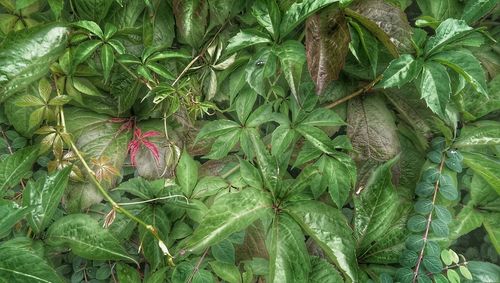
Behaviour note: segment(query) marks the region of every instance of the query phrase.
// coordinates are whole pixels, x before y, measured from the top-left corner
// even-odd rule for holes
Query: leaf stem
[[[360,89],[351,94],[324,106],[325,108],[330,109],[335,107],[349,100],[365,93],[374,87],[383,77],[382,73],[381,75],[377,76],[374,80]]]
[[[418,278],[420,265],[422,261],[424,254],[425,249],[428,239],[428,237],[432,220],[432,216],[433,210],[429,213],[423,238],[423,245],[418,257],[417,262],[414,273],[413,279],[412,283],[416,283]],[[437,180],[435,183],[433,196],[432,201],[432,206],[434,207],[436,201],[437,195],[439,188],[439,176]],[[439,166],[439,173],[441,174],[442,171],[445,163],[445,156],[443,153],[441,162]]]

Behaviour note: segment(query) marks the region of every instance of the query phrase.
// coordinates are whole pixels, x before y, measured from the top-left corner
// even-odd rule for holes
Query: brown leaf
[[[381,162],[391,159],[400,152],[400,144],[393,114],[387,107],[383,98],[376,96],[371,96],[363,99],[358,98],[350,100],[348,107],[348,125],[347,133],[352,143],[355,150],[359,155],[355,158],[359,161],[363,161],[371,159]]]
[[[413,49],[411,41],[412,34],[412,30],[405,13],[397,6],[390,4],[383,0],[366,0],[358,2],[349,9],[346,9],[346,14],[354,18],[374,34],[384,45],[393,56],[397,57],[399,53],[411,53]]]
[[[319,95],[332,80],[337,80],[344,63],[349,50],[350,35],[344,15],[338,8],[329,8],[318,14],[312,16],[307,20],[306,27],[306,48],[308,68],[311,75],[316,85],[316,90]]]

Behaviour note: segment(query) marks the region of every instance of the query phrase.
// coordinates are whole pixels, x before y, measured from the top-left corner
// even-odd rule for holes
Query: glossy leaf
[[[57,23],[45,24],[32,29],[11,34],[3,40],[0,49],[0,101],[3,101],[12,94],[22,89],[31,83],[36,81],[46,75],[52,62],[56,61],[62,54],[66,45],[68,29],[64,25]]]
[[[450,98],[451,91],[450,78],[445,67],[439,64],[432,62],[426,62],[423,67],[419,87],[421,98],[424,99],[428,107],[435,113],[441,117],[445,117],[445,110]]]
[[[0,156],[0,196],[5,194],[5,190],[9,188],[18,184],[25,175],[27,173],[30,171],[32,166],[38,157],[39,149],[35,146],[31,147],[26,147],[16,152],[12,155],[4,155]]]
[[[29,224],[33,231],[38,234],[44,230],[50,223],[60,202],[67,185],[72,168],[68,166],[63,169],[49,176],[42,178],[35,182],[29,182],[26,187],[23,193],[23,205],[32,207],[32,208],[27,218]]]
[[[422,68],[422,63],[419,59],[415,60],[411,55],[405,54],[392,61],[388,67],[384,72],[382,81],[377,86],[384,88],[395,87],[399,88],[408,83],[414,80],[420,72]]]
[[[185,196],[190,196],[198,181],[198,165],[188,153],[185,149],[181,156],[178,164],[176,168],[176,179],[182,189]]]
[[[469,34],[473,29],[467,25],[465,21],[453,19],[447,19],[440,24],[436,30],[436,34],[427,41],[425,48],[425,52],[427,56],[429,56],[437,52],[447,45],[454,41],[458,40],[465,35]]]
[[[12,227],[21,220],[29,213],[30,209],[29,207],[21,207],[15,202],[2,199],[0,202],[0,214],[2,217],[0,220],[0,239],[5,237],[10,234]]]
[[[177,31],[179,36],[179,40],[188,44],[194,48],[199,48],[203,40],[203,39],[207,25],[208,7],[208,1],[193,0],[185,1],[176,0],[172,3],[175,16]]]
[[[271,43],[271,41],[266,34],[262,33],[257,30],[242,30],[229,40],[225,51],[229,54],[251,46],[267,43]]]
[[[298,91],[300,83],[303,66],[306,62],[305,50],[303,45],[299,41],[290,40],[283,43],[278,50],[277,54],[280,60],[284,75],[290,87],[290,89],[294,97],[298,101],[300,101]]]
[[[185,245],[190,252],[199,252],[207,247],[223,240],[233,233],[240,231],[252,224],[253,222],[262,217],[269,211],[272,205],[268,195],[261,191],[251,188],[247,188],[239,192],[233,193],[229,193],[217,199],[209,210]]]
[[[464,158],[464,164],[469,167],[479,175],[494,188],[498,194],[500,186],[500,177],[498,174],[498,168],[500,168],[500,160],[494,157],[478,153],[467,152],[463,152]]]
[[[84,258],[94,260],[123,260],[137,262],[125,250],[120,244],[117,239],[113,237],[109,230],[102,228],[96,220],[89,216],[84,214],[71,214],[59,219],[50,226],[47,235],[47,244],[55,246],[65,245],[71,248],[72,253]]]
[[[483,17],[495,7],[499,2],[495,0],[479,0],[477,1],[467,1],[462,14],[461,18],[469,24],[472,24]]]
[[[500,123],[496,121],[481,121],[474,124],[470,124],[462,128],[460,136],[454,144],[455,147],[470,147],[492,145],[500,145]]]
[[[254,3],[251,9],[251,13],[256,19],[259,24],[263,27],[276,39],[279,37],[280,12],[277,2],[272,1],[258,0],[254,2]]]

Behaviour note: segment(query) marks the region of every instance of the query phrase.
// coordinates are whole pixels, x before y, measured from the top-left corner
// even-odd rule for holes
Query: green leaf
[[[96,220],[85,214],[70,214],[59,219],[50,226],[47,235],[47,244],[54,246],[59,246],[64,245],[69,246],[74,254],[87,259],[96,260],[124,260],[136,263],[135,259],[130,256],[120,244],[117,239],[113,237],[109,230],[103,229]]]
[[[113,49],[110,45],[106,44],[104,44],[101,49],[101,63],[103,67],[104,79],[104,81],[108,81],[114,62],[114,54]]]
[[[4,282],[20,283],[33,282],[54,283],[65,282],[49,264],[44,259],[29,248],[15,243],[15,239],[11,241],[5,242],[0,246],[0,254],[2,255],[0,258],[0,277],[3,283]]]
[[[414,208],[416,212],[423,215],[427,215],[433,210],[434,206],[431,200],[427,199],[420,199],[414,204]]]
[[[497,5],[498,1],[496,0],[478,0],[474,1],[467,1],[462,14],[461,19],[465,21],[469,24],[472,24],[482,18],[492,10]]]
[[[358,275],[355,251],[355,241],[352,235],[352,230],[348,225],[344,215],[339,210],[317,201],[301,201],[288,206],[286,210],[301,226],[308,235],[312,237],[325,253],[330,260],[333,261],[342,273],[353,282],[357,282]]]
[[[302,126],[311,126],[324,127],[341,126],[345,124],[337,113],[332,110],[324,108],[318,108],[307,114],[304,120],[300,121],[298,124]]]
[[[268,195],[261,191],[251,188],[246,188],[239,192],[226,194],[215,200],[214,204],[210,208],[208,212],[188,240],[185,246],[191,252],[199,252],[209,246],[221,241],[234,233],[244,229],[258,219],[262,217],[271,209],[272,205]]]
[[[377,87],[388,88],[393,87],[397,87],[399,88],[408,83],[414,80],[418,75],[422,69],[422,61],[418,59],[416,61],[410,54],[405,54],[394,60],[393,59],[383,74],[383,78]]]
[[[276,68],[276,57],[273,50],[270,48],[266,47],[261,49],[256,53],[252,57],[249,61],[245,69],[245,77],[246,81],[251,88],[259,94],[264,97],[267,95],[266,86],[264,79],[270,76],[275,74]]]
[[[192,0],[184,1],[186,0],[175,0],[172,5],[173,7],[178,35],[178,40],[183,43],[187,43],[194,48],[199,48],[204,41],[203,40],[205,34],[205,30],[207,26],[208,6],[208,1]]]
[[[432,232],[438,237],[446,237],[449,235],[449,231],[448,227],[446,223],[440,219],[433,219],[431,223]]]
[[[423,265],[429,272],[434,273],[439,273],[442,271],[443,267],[443,265],[439,257],[435,256],[424,256],[423,261]]]
[[[479,121],[476,123],[467,125],[462,128],[460,135],[453,145],[455,147],[461,148],[462,147],[470,147],[492,145],[500,145],[500,122],[496,121]]]
[[[210,266],[216,275],[225,281],[229,283],[237,283],[241,282],[241,277],[240,273],[238,269],[234,264],[231,264],[215,261],[209,263]]]
[[[140,239],[140,243],[144,256],[153,270],[165,264],[165,256],[164,251],[160,248],[158,240],[154,237],[149,230],[142,226],[138,226],[138,238]],[[146,206],[137,217],[146,223],[153,225],[157,232],[160,239],[166,239],[166,238],[170,231],[171,224],[166,212],[165,209],[159,206]]]
[[[66,46],[68,30],[65,26],[59,23],[50,23],[52,24],[41,25],[26,31],[12,32],[2,42],[0,46],[0,102],[2,102],[12,94],[22,89],[46,75],[49,70],[50,65],[62,55]]]
[[[102,39],[104,39],[104,35],[102,30],[96,22],[86,20],[82,20],[77,22],[72,23],[72,26],[75,26],[86,30],[92,33]]]
[[[421,10],[423,15],[430,16],[438,20],[444,20],[448,18],[457,18],[461,10],[460,1],[441,1],[437,2],[432,0],[417,0],[418,5]]]
[[[285,213],[276,217],[273,222],[266,244],[269,254],[269,282],[308,282],[308,276],[311,268],[310,261],[305,242],[304,236],[298,224]]]
[[[329,154],[333,154],[335,151],[330,138],[324,131],[318,128],[304,125],[299,125],[295,130],[305,137],[307,141],[308,141],[315,147],[325,153]]]
[[[229,120],[214,120],[216,121],[211,121],[205,124],[199,132],[195,140],[195,144],[201,140],[212,138],[226,134],[235,130],[241,126],[237,123]]]
[[[450,98],[451,88],[450,84],[451,82],[446,68],[440,64],[433,62],[426,62],[423,67],[420,80],[419,87],[421,98],[424,99],[428,107],[435,113],[442,117],[446,117],[446,107]]]
[[[271,150],[272,155],[278,157],[283,154],[292,147],[296,140],[297,135],[295,131],[289,128],[289,126],[281,125],[276,128],[272,133]]]
[[[266,189],[270,190],[271,192],[275,193],[278,188],[279,182],[278,178],[279,170],[277,164],[276,159],[270,155],[265,146],[261,140],[256,130],[250,130],[249,133],[251,143],[256,156],[260,171],[263,177],[263,179]]]
[[[427,220],[424,216],[420,215],[415,215],[411,217],[410,217],[407,224],[408,229],[412,232],[414,232],[416,233],[424,231],[426,227],[427,221]]]
[[[26,174],[30,171],[32,166],[37,159],[38,158],[39,148],[35,146],[26,147],[17,151],[12,155],[4,155],[0,156],[0,197],[5,193],[5,190],[18,184]]]
[[[272,105],[268,104],[264,104],[253,111],[249,116],[245,123],[245,126],[249,128],[254,128],[259,126],[267,122],[273,121],[272,109]]]
[[[458,40],[464,36],[472,32],[474,30],[467,25],[465,21],[461,20],[451,19],[447,19],[440,24],[436,30],[436,34],[434,36],[430,37],[426,44],[425,48],[425,52],[426,56],[431,56],[439,51],[448,44]]]
[[[449,226],[450,234],[447,239],[450,243],[456,239],[478,228],[482,225],[484,218],[482,214],[471,205],[466,205],[468,206],[463,207],[450,224]]]
[[[444,65],[449,67],[459,74],[479,93],[488,97],[485,75],[480,63],[470,51],[466,50],[458,50],[456,51],[446,51],[440,52],[430,58],[432,60],[439,62]]]
[[[226,54],[230,54],[249,47],[255,45],[267,43],[271,43],[271,41],[266,34],[254,29],[247,29],[239,31],[236,35],[229,39],[228,44],[226,48]]]
[[[437,205],[434,207],[437,218],[441,220],[446,223],[446,224],[451,222],[452,218],[452,216],[448,209],[445,207],[441,205]]]
[[[487,262],[473,261],[469,261],[467,265],[468,269],[472,274],[474,280],[478,282],[500,282],[500,266]]]
[[[449,282],[454,283],[460,283],[460,277],[456,271],[454,270],[451,269],[447,270],[447,277],[449,281]]]
[[[254,2],[254,3],[251,9],[251,13],[256,19],[259,24],[263,27],[271,34],[274,39],[278,39],[279,35],[280,13],[279,7],[275,1],[258,0]]]
[[[301,2],[292,4],[283,16],[280,26],[280,37],[283,39],[299,25],[304,21],[311,15],[322,8],[334,3],[339,2],[339,0],[321,0],[317,1],[313,0],[306,0]],[[340,0],[341,3],[346,5],[352,1],[346,0]]]
[[[319,172],[320,181],[315,181],[310,184],[312,190],[315,197],[319,197],[325,190],[327,187],[331,198],[337,207],[339,208],[343,207],[349,196],[351,189],[354,188],[356,181],[356,167],[352,159],[339,153],[334,155],[334,157],[322,156],[314,165]]]
[[[309,282],[343,282],[343,279],[339,272],[328,262],[321,258],[315,257],[311,257],[311,271],[309,277]]]
[[[190,196],[198,181],[198,165],[189,154],[185,149],[181,156],[178,164],[176,168],[176,179],[182,189],[185,196]]]
[[[285,77],[290,87],[291,92],[297,101],[300,101],[298,94],[299,85],[301,80],[301,76],[303,67],[306,62],[305,50],[303,45],[299,41],[293,40],[288,40],[281,44],[277,50],[277,54],[280,60],[282,69]]]
[[[77,13],[79,17],[86,20],[90,20],[99,23],[107,15],[113,1],[105,0],[75,0],[71,3],[75,6]]]
[[[141,282],[140,275],[136,269],[126,264],[122,263],[118,263],[116,266],[116,271],[119,282],[139,283]]]
[[[20,207],[16,202],[0,199],[0,215],[2,215],[2,218],[0,218],[0,239],[8,236],[11,232],[11,228],[18,222],[23,219],[25,215],[29,213],[30,208],[26,207]]]
[[[489,239],[492,244],[497,252],[498,254],[500,251],[500,217],[500,213],[491,213],[485,217],[483,223],[484,227],[488,234]]]
[[[53,174],[40,179],[35,182],[29,181],[23,193],[23,205],[33,207],[27,218],[29,224],[33,232],[37,234],[41,232],[50,224],[63,195],[65,189],[68,182],[69,175],[71,172],[71,166],[68,166],[63,169]]]
[[[371,77],[375,78],[377,71],[379,55],[379,51],[378,44],[374,36],[372,36],[368,30],[358,24],[357,22],[351,21],[349,25],[352,26],[357,33],[361,46],[366,57],[361,58],[367,58],[370,66],[371,72]],[[353,51],[357,47],[353,46],[350,46],[352,52],[359,61],[361,60],[357,54],[361,54],[357,51]]]
[[[400,264],[405,267],[413,268],[416,264],[419,256],[417,252],[409,250],[403,250],[403,251],[400,258]]]
[[[467,279],[472,280],[472,275],[466,266],[460,266],[459,269],[461,274]]]
[[[247,88],[245,90],[239,93],[234,102],[235,106],[235,110],[239,120],[243,125],[252,111],[257,98],[257,93]]]
[[[387,232],[396,216],[399,214],[399,203],[397,193],[391,181],[392,176],[391,171],[392,166],[398,161],[398,156],[380,166],[371,174],[365,186],[359,195],[354,196],[354,203],[355,209],[354,220],[355,234],[357,238],[358,245],[361,249],[365,249],[374,241],[376,241]]]
[[[239,128],[217,138],[212,145],[210,152],[204,158],[215,159],[220,159],[226,156],[234,147],[240,140],[240,135],[241,131]]]
[[[240,159],[240,170],[241,176],[246,184],[254,188],[259,189],[263,189],[262,180],[258,170],[246,160]]]
[[[77,46],[75,49],[73,57],[73,65],[76,66],[84,62],[96,51],[98,47],[102,45],[102,41],[93,39],[95,40],[89,40],[85,41]]]
[[[500,177],[498,174],[500,166],[500,160],[494,157],[478,153],[467,152],[463,152],[464,160],[464,164],[469,167],[477,174],[484,178],[484,180],[488,183],[500,194]]]

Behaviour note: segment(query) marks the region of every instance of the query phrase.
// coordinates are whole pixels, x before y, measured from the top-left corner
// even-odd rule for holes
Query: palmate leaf
[[[40,256],[31,249],[27,247],[22,243],[18,243],[18,239],[5,242],[0,246],[0,254],[2,255],[0,258],[0,282],[24,283],[27,282],[55,283],[59,283],[65,282],[49,264]]]
[[[283,214],[275,217],[266,244],[270,256],[269,263],[269,282],[308,282],[309,272],[311,268],[310,261],[305,242],[304,236],[298,224],[287,214]]]
[[[300,99],[298,95],[299,84],[300,84],[303,66],[306,62],[305,50],[303,45],[298,41],[292,40],[288,40],[279,46],[277,52],[285,78],[289,84],[292,94],[296,100],[300,102]]]
[[[32,146],[30,147],[26,147],[16,152],[12,155],[4,155],[0,156],[0,197],[5,193],[5,190],[19,183],[25,174],[30,171],[32,166],[38,157],[39,150],[38,146]]]
[[[425,52],[426,56],[430,56],[434,54],[443,49],[446,45],[457,41],[474,31],[471,27],[466,24],[465,21],[453,19],[447,19],[440,24],[436,30],[436,34],[430,38],[427,42],[425,46]]]
[[[349,281],[356,282],[358,276],[355,249],[355,241],[352,230],[348,225],[345,216],[339,210],[317,201],[302,201],[289,204],[285,210],[297,221],[307,234],[313,238],[316,243],[320,246],[330,260],[334,262],[339,269]]]
[[[354,197],[355,212],[354,217],[354,225],[359,249],[364,250],[373,242],[377,242],[388,230],[391,226],[394,219],[400,214],[401,210],[397,193],[391,181],[392,176],[391,171],[392,166],[398,161],[398,156],[378,167],[371,175],[367,183],[359,195]]]
[[[29,214],[30,208],[28,207],[20,207],[16,202],[0,199],[0,215],[3,215],[0,219],[0,240],[10,234],[12,227],[18,222],[23,219],[25,215]]]
[[[426,62],[423,67],[419,84],[418,86],[422,97],[425,101],[428,107],[435,113],[441,117],[446,117],[446,107],[449,101],[451,92],[450,79],[449,75],[445,67],[440,64],[433,62]]]
[[[418,59],[416,61],[410,54],[405,54],[392,61],[388,67],[383,74],[383,78],[377,86],[378,87],[386,88],[395,87],[399,88],[408,83],[414,80],[418,75],[422,69],[422,61]]]
[[[49,228],[47,235],[47,244],[54,246],[58,246],[65,245],[69,247],[74,254],[87,259],[96,260],[123,260],[136,263],[136,260],[127,253],[116,238],[107,230],[101,227],[97,221],[90,216],[85,214],[70,214],[54,222]]]
[[[192,0],[185,1],[183,0],[176,0],[172,3],[173,7],[178,35],[180,41],[188,44],[194,48],[198,48],[203,42],[203,38],[207,27],[208,5],[208,1]]]
[[[280,17],[281,17],[279,7],[275,1],[258,0],[254,2],[251,11],[252,15],[256,18],[257,22],[269,32],[274,39],[278,39],[279,35],[279,31]]]
[[[40,233],[46,228],[52,219],[60,202],[67,184],[69,176],[71,172],[71,166],[68,166],[54,174],[42,178],[35,182],[29,182],[26,187],[23,193],[23,204],[26,206],[31,206],[32,208],[27,218],[28,222],[35,233]]]
[[[216,200],[186,243],[185,244],[186,249],[191,252],[198,253],[207,247],[223,240],[233,233],[243,230],[257,220],[271,211],[272,203],[268,195],[260,190],[250,188],[246,188],[239,192],[226,194]]]

